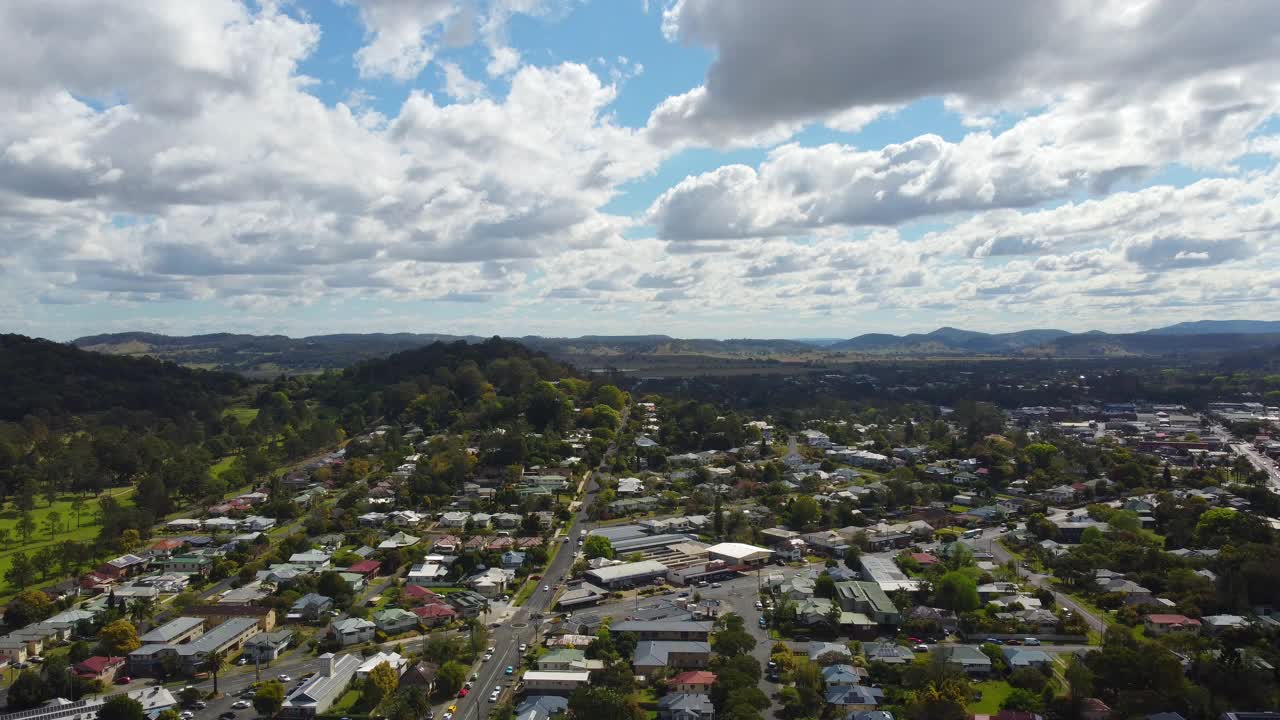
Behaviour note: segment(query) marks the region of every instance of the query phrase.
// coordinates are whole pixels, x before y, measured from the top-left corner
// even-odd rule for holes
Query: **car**
[[[471,681],[474,682],[478,681],[479,677],[478,673],[473,673],[470,678]]]
[[[770,670],[774,670],[778,667],[778,663],[773,660],[769,660],[766,667]]]
[[[521,643],[519,647],[519,652],[523,654],[527,652],[528,650],[528,645],[525,643]]]
[[[453,720],[454,716],[452,712],[447,712],[442,716],[442,720]]]
[[[330,617],[339,617],[341,613],[340,612],[339,610],[330,610],[329,613]]]
[[[1008,645],[1015,646],[1023,644],[1021,640],[1016,638],[1014,639],[1010,639],[1004,642]]]
[[[125,675],[117,677],[114,681],[116,685],[124,685],[128,684],[133,680],[130,676]]]
[[[756,601],[755,604],[755,609],[758,610],[763,610],[763,603],[760,601]]]
[[[685,599],[690,597],[690,593],[686,592],[682,592],[677,595],[677,599]]]
[[[36,655],[37,656],[32,656],[28,657],[28,662],[34,664],[41,664],[44,662],[44,658],[40,656]]]
[[[191,710],[187,710],[180,713],[180,718],[183,718],[183,720],[190,720],[194,718],[194,714]]]
[[[234,703],[230,706],[234,709],[245,709],[250,707],[251,703],[247,700],[239,700]]]
[[[1003,641],[999,639],[995,638],[986,638],[984,641],[985,644],[1003,645]]]
[[[500,696],[500,692],[496,690],[490,694],[489,698],[489,702],[493,703],[497,702]]]
[[[460,689],[457,696],[460,698],[466,698],[469,693],[469,689],[465,688]]]
[[[505,669],[505,674],[508,675],[513,675],[515,670],[513,666],[508,665]]]
[[[197,709],[203,709],[207,708],[207,702],[203,700],[198,700],[193,703],[193,706]]]
[[[758,624],[760,628],[767,628],[767,622],[766,618],[762,616],[758,620]]]
[[[434,720],[435,715],[433,709],[428,709],[425,716],[426,720]]]
[[[447,707],[447,712],[452,714],[457,712],[457,706],[456,704],[452,704]]]
[[[278,680],[282,682],[286,683],[291,681],[291,677],[286,674],[278,674]]]
[[[18,669],[25,669],[30,667],[30,664],[26,662],[17,662],[12,665],[13,668]]]
[[[491,653],[485,653],[482,658],[482,662],[488,662],[493,659],[493,654]]]
[[[236,660],[234,664],[238,666],[246,665],[250,660],[246,657],[242,656]]]
[[[232,711],[228,711],[223,713],[219,716],[220,720],[234,720],[236,717],[236,713]]]
[[[917,644],[912,647],[913,652],[923,653],[929,651],[929,647],[924,644]]]
[[[502,690],[502,686],[500,685],[495,685],[493,691],[496,692],[500,693]]]
[[[543,588],[542,588],[544,592],[549,592],[551,588],[549,587],[551,586],[543,584]]]
[[[1040,646],[1041,642],[1038,638],[1031,637],[1023,639],[1023,644],[1027,646]]]
[[[713,583],[711,587],[714,588],[721,588],[722,584],[718,582],[714,583]]]
[[[463,688],[468,690],[472,688],[473,686],[471,681],[468,681],[464,683]]]
[[[496,652],[496,647],[494,646],[490,646],[486,649],[486,653],[491,654],[497,653]]]

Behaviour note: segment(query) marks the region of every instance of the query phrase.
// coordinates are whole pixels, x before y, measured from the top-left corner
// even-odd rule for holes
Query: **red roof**
[[[421,618],[426,619],[446,617],[452,617],[456,615],[456,611],[451,606],[441,603],[433,603],[414,608],[410,611]]]
[[[122,665],[125,661],[125,657],[107,656],[93,656],[77,664],[74,669],[77,674],[84,676],[99,676],[112,667]]]
[[[150,547],[150,549],[163,551],[172,550],[180,548],[184,545],[183,541],[175,539],[163,539],[154,543]]]
[[[939,561],[937,557],[929,553],[920,552],[922,553],[912,553],[911,558],[921,565],[930,565],[938,563]]]
[[[380,569],[381,565],[380,561],[370,560],[363,560],[350,566],[347,570],[348,572],[362,574],[374,574]]]
[[[1155,625],[1188,625],[1199,626],[1201,621],[1178,614],[1150,614],[1146,619]]]
[[[677,685],[710,685],[714,684],[717,678],[716,674],[710,671],[698,670],[683,672],[671,678],[670,684]]]

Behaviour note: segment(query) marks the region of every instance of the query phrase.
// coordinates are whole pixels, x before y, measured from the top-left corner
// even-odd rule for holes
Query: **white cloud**
[[[1020,3],[989,1],[958,3],[946,0],[906,3],[852,3],[839,0],[781,3],[770,0],[678,0],[664,12],[663,29],[669,39],[713,48],[717,54],[702,86],[661,103],[649,120],[655,139],[668,143],[694,142],[725,146],[861,108],[893,106],[928,96],[951,96],[952,107],[995,108],[1032,108],[1061,93],[1086,91],[1093,102],[1112,103],[1121,95],[1136,99],[1209,70],[1239,69],[1261,78],[1274,77],[1280,27],[1280,14],[1268,0],[1229,3],[1114,0],[1048,0]]]
[[[486,95],[486,87],[484,83],[467,77],[463,70],[456,63],[442,63],[441,67],[444,73],[445,81],[445,92],[454,100],[466,101]]]

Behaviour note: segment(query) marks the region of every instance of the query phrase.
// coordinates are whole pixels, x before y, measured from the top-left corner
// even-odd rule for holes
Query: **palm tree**
[[[83,498],[77,496],[70,502],[70,509],[74,515],[76,520],[76,527],[80,528],[80,516],[85,507],[85,504]]]
[[[207,669],[211,674],[213,679],[213,687],[214,695],[218,696],[218,683],[219,673],[225,668],[226,662],[226,657],[225,652],[215,650],[207,655],[205,664]]]

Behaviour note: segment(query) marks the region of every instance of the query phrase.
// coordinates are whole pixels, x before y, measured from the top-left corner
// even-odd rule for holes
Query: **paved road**
[[[532,645],[540,633],[543,617],[550,612],[555,595],[566,579],[574,561],[579,530],[588,529],[586,512],[599,488],[598,477],[604,473],[617,449],[615,440],[607,449],[598,467],[587,476],[578,510],[566,529],[567,542],[562,544],[559,551],[543,574],[542,583],[525,604],[500,621],[499,627],[493,629],[490,644],[495,650],[493,660],[482,662],[473,671],[479,678],[473,684],[474,691],[464,698],[456,700],[457,710],[456,717],[460,720],[478,719],[482,713],[491,709],[488,699],[492,690],[499,685],[505,689],[500,702],[508,699],[513,690],[515,675],[507,676],[504,669],[508,666],[518,668],[520,661],[519,644],[526,643]],[[622,412],[622,427],[626,424],[631,408],[629,404]],[[437,717],[441,714],[449,702],[437,706]]]
[[[1064,594],[1052,588],[1051,576],[1034,573],[1018,565],[1014,565],[1018,575],[1036,587],[1050,590],[1053,594],[1056,603],[1060,606],[1071,610],[1082,618],[1091,629],[1100,633],[1105,632],[1107,626],[1106,622]],[[1016,559],[998,542],[1008,531],[991,528],[985,532],[981,542],[987,546],[998,563],[1005,564]]]

